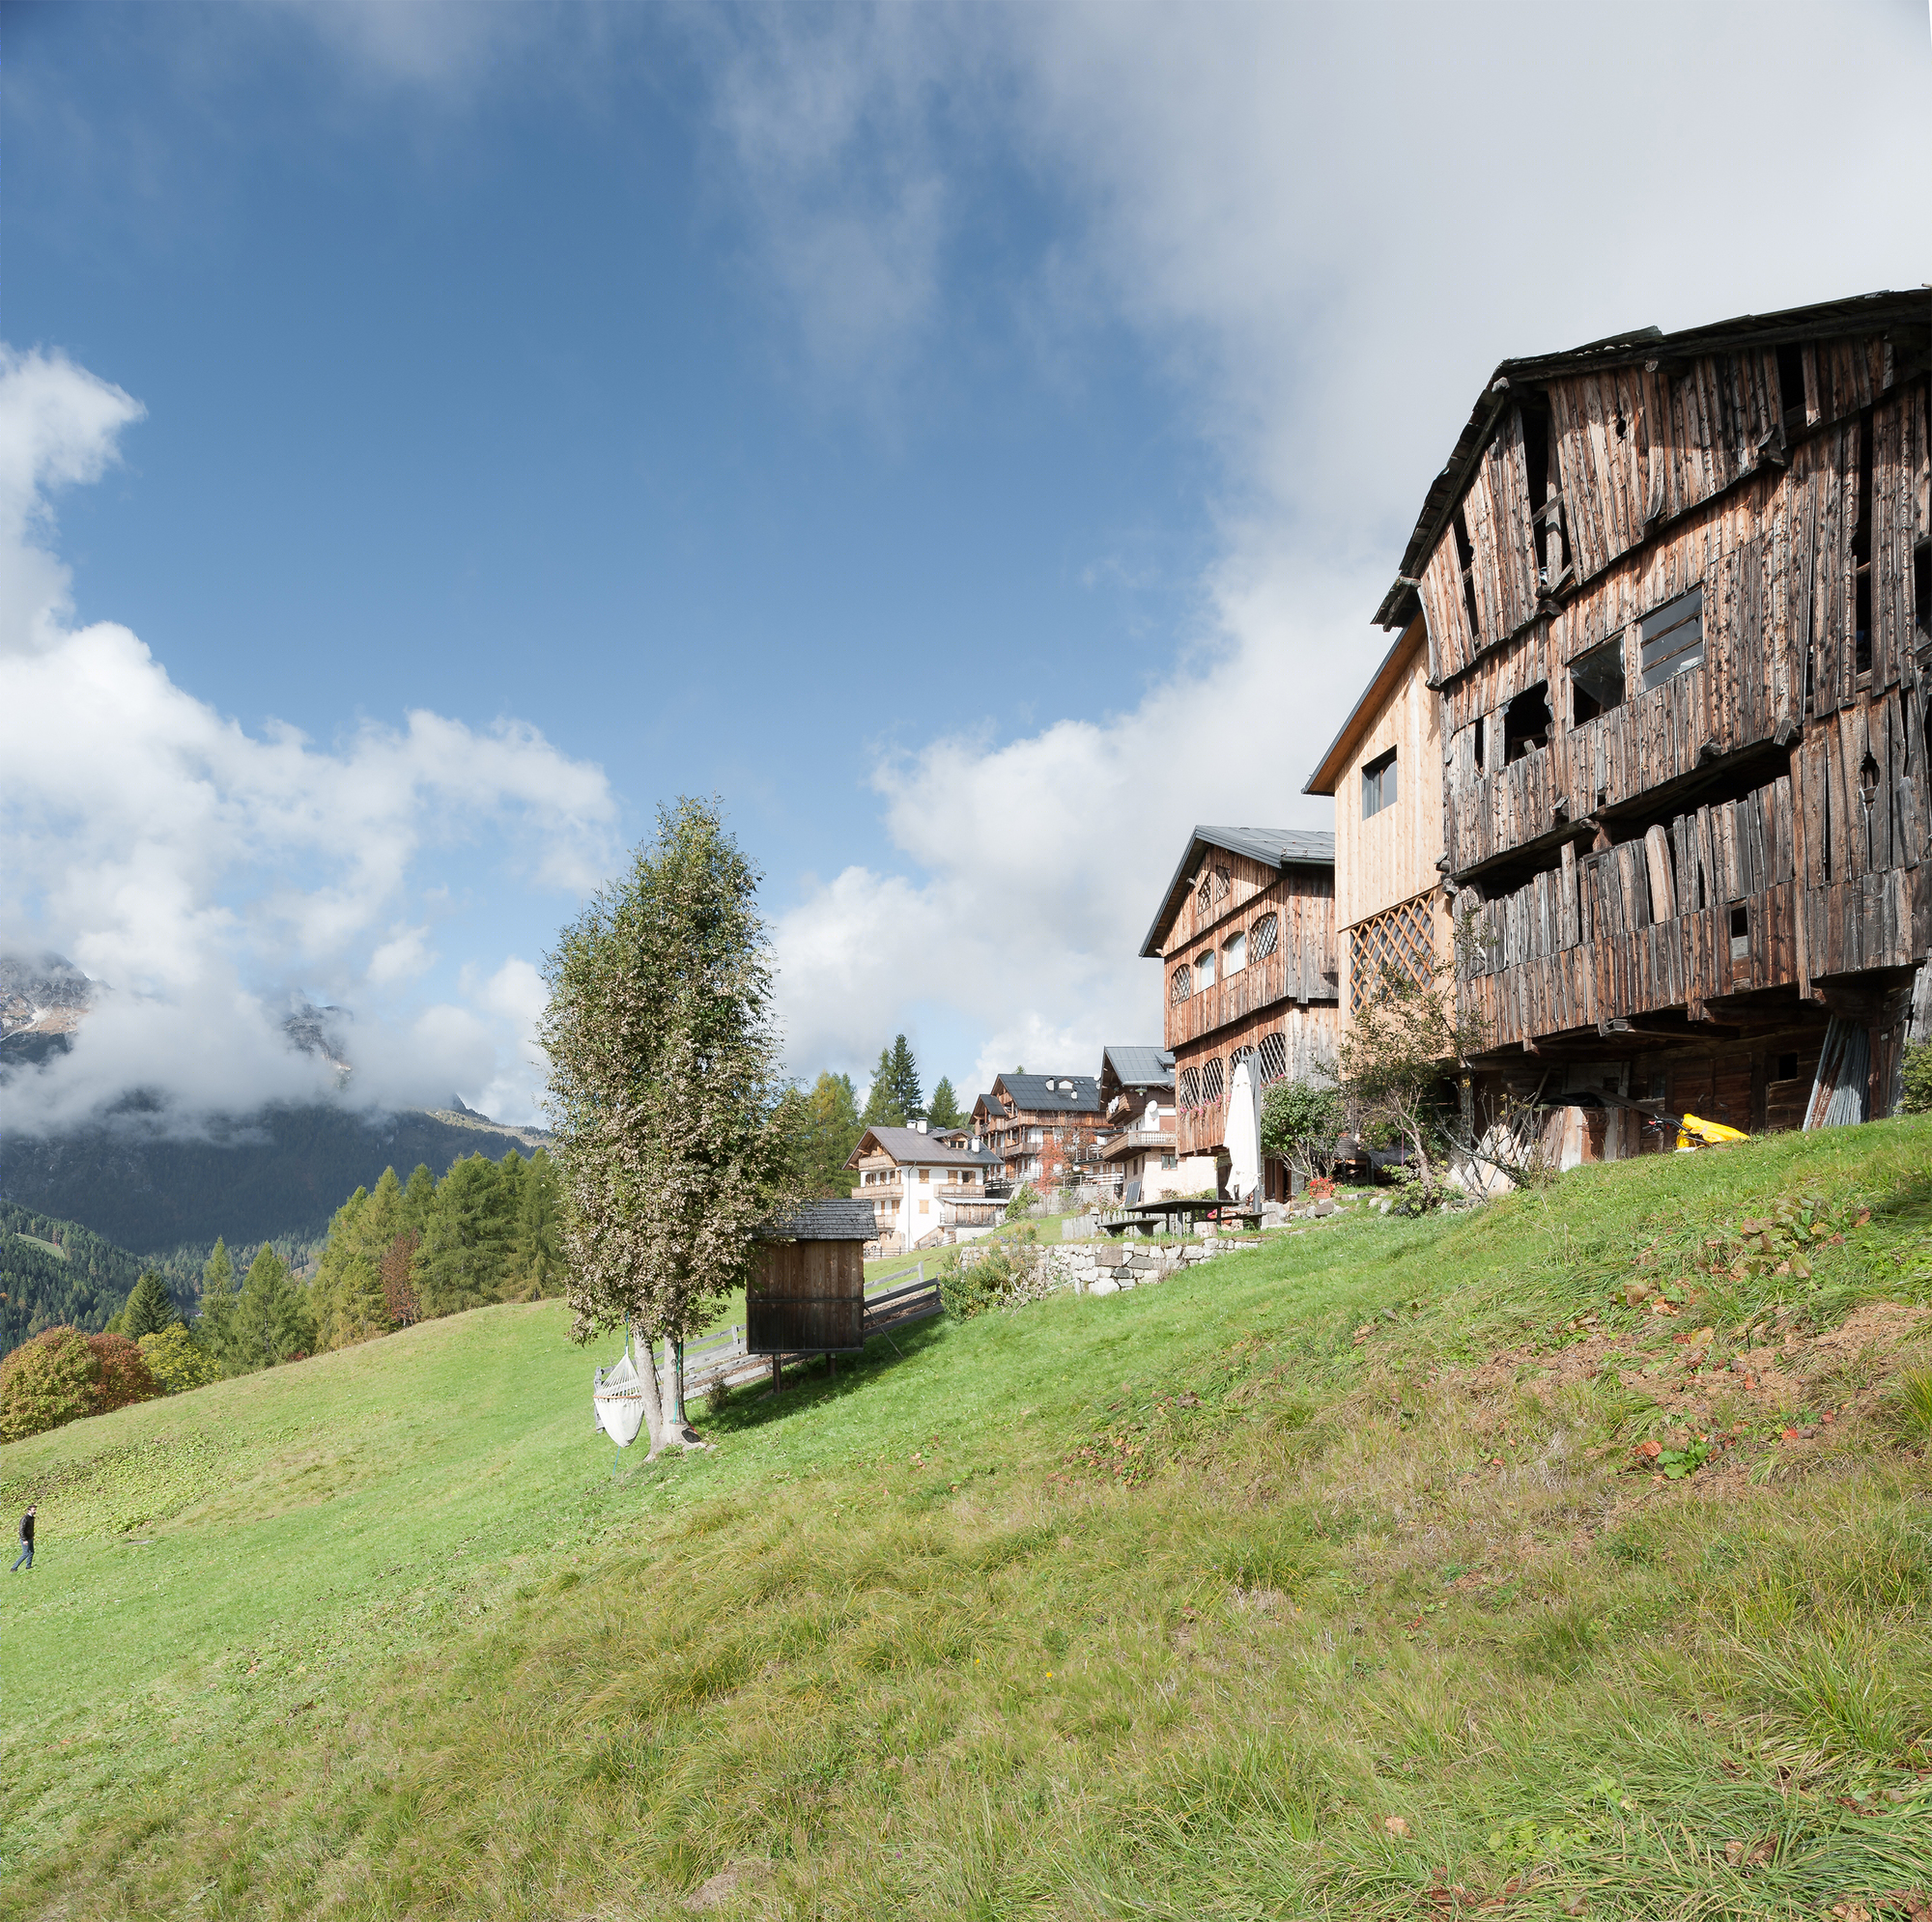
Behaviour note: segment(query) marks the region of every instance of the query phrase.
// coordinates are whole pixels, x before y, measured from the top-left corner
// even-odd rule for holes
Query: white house
[[[872,1205],[879,1254],[891,1255],[952,1242],[957,1229],[991,1226],[1000,1219],[1001,1206],[987,1198],[987,1183],[1003,1166],[998,1155],[952,1144],[930,1135],[922,1121],[911,1126],[867,1128],[847,1163],[859,1179],[852,1196]]]

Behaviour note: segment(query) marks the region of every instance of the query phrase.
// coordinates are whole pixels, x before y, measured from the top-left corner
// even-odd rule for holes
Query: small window
[[[1230,870],[1225,864],[1218,864],[1213,871],[1213,898],[1217,901],[1226,899],[1231,891],[1232,882]]]
[[[1160,1158],[1160,1165],[1163,1171],[1174,1171],[1178,1166],[1178,1157],[1173,1152],[1163,1152]]]
[[[1507,703],[1503,711],[1505,763],[1511,763],[1548,745],[1550,729],[1550,719],[1547,682],[1537,682]]]
[[[1485,768],[1489,721],[1486,716],[1477,720],[1471,726],[1471,749],[1473,765],[1478,773]]]
[[[1198,954],[1194,963],[1197,990],[1205,990],[1212,986],[1215,980],[1215,953],[1211,947]]]
[[[1626,694],[1622,634],[1580,656],[1571,664],[1572,725],[1578,725],[1623,704]]]
[[[1197,909],[1204,914],[1208,911],[1211,901],[1211,880],[1205,874],[1196,891]]]
[[[1804,374],[1802,343],[1793,341],[1776,348],[1776,363],[1780,393],[1780,409],[1787,430],[1802,428],[1806,422],[1807,413]]]
[[[1268,914],[1262,917],[1253,926],[1250,942],[1250,956],[1257,963],[1275,951],[1278,936],[1278,922],[1275,914]]]
[[[1224,979],[1243,971],[1247,963],[1247,937],[1245,931],[1237,931],[1227,938],[1222,947],[1222,975]]]
[[[1397,749],[1391,749],[1363,765],[1363,817],[1369,818],[1395,805],[1397,798]]]
[[[1177,1107],[1181,1112],[1188,1112],[1200,1106],[1200,1078],[1198,1069],[1192,1065],[1180,1070],[1177,1090]]]
[[[1172,1003],[1179,1004],[1189,999],[1193,991],[1191,968],[1184,961],[1175,969],[1172,978],[1170,994]]]
[[[1733,960],[1747,959],[1750,951],[1749,915],[1747,904],[1740,903],[1731,907],[1729,917],[1730,940],[1730,953]]]
[[[1644,617],[1639,624],[1642,687],[1647,692],[1699,665],[1704,658],[1701,585],[1670,601]]]
[[[1774,1079],[1779,1082],[1787,1082],[1797,1079],[1799,1072],[1799,1057],[1795,1051],[1782,1053],[1777,1057]]]
[[[1219,1057],[1209,1060],[1201,1065],[1201,1097],[1204,1104],[1210,1104],[1221,1099],[1224,1083],[1224,1064]]]

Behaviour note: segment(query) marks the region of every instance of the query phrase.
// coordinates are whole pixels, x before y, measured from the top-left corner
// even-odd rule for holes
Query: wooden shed
[[[812,1200],[776,1223],[760,1240],[756,1272],[747,1291],[746,1345],[749,1355],[784,1356],[860,1351],[864,1347],[865,1284],[863,1248],[876,1233],[872,1207],[868,1201],[847,1199]]]

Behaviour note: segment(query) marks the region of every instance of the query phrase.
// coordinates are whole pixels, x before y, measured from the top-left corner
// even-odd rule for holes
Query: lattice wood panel
[[[1419,982],[1428,980],[1434,965],[1434,927],[1428,896],[1419,896],[1382,913],[1366,919],[1350,929],[1350,1012],[1358,1010],[1375,993],[1385,970],[1392,970]]]

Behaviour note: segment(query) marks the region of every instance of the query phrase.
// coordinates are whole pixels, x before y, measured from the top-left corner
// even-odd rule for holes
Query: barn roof
[[[769,1240],[869,1241],[877,1237],[878,1228],[870,1201],[842,1198],[809,1200],[797,1208],[773,1220],[760,1237]]]
[[[1178,913],[1199,860],[1197,850],[1219,848],[1280,869],[1297,865],[1334,867],[1335,838],[1333,832],[1195,826],[1140,952],[1144,958],[1159,956],[1159,934]]]
[[[1374,618],[1384,630],[1404,628],[1420,608],[1416,589],[1422,571],[1466,490],[1500,417],[1525,387],[1610,367],[1662,358],[1683,360],[1741,349],[1758,349],[1833,334],[1876,333],[1902,327],[1918,329],[1921,351],[1924,331],[1932,323],[1932,294],[1923,289],[1906,292],[1883,291],[1764,315],[1747,315],[1668,334],[1653,325],[1633,329],[1565,352],[1502,360],[1485,385],[1445,466],[1431,485],[1394,582]]]

